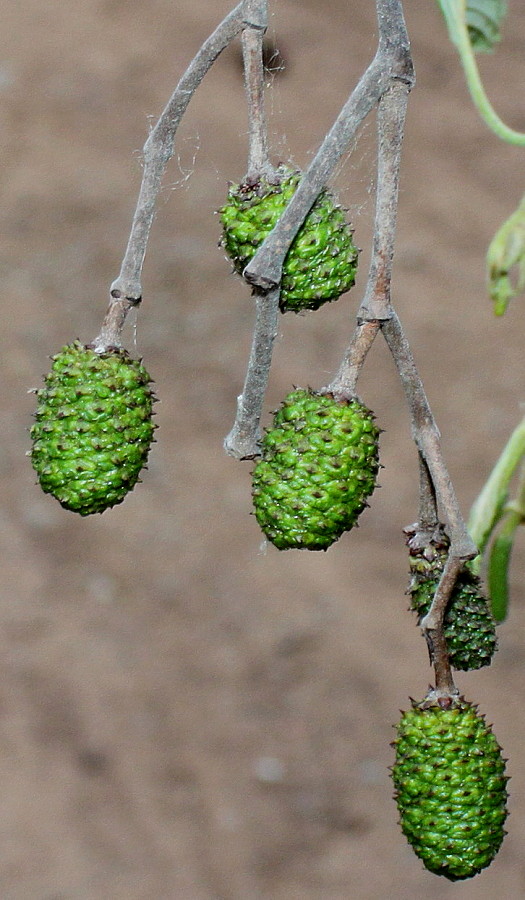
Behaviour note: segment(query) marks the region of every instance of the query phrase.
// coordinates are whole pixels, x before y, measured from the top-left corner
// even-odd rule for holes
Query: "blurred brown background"
[[[514,557],[512,617],[500,630],[500,651],[490,670],[457,677],[460,688],[486,712],[511,761],[510,832],[494,865],[471,882],[453,885],[425,872],[398,830],[390,780],[392,726],[410,696],[423,697],[431,676],[425,648],[406,603],[407,562],[401,529],[417,517],[417,468],[402,393],[385,345],[377,339],[359,390],[383,426],[381,487],[357,529],[324,554],[282,553],[264,545],[250,509],[250,464],[232,461],[222,450],[244,374],[252,321],[251,298],[218,249],[219,227],[215,211],[225,199],[226,182],[245,173],[246,119],[237,45],[222,56],[195,96],[180,132],[153,227],[144,274],[144,304],[126,340],[157,380],[159,433],[144,481],[121,507],[84,521],[38,490],[26,453],[34,396],[51,354],[76,337],[88,342],[98,331],[110,283],[118,273],[140,181],[140,153],[146,134],[196,49],[231,6],[229,0],[125,0],[85,0],[81,3],[1,0],[0,56],[3,432],[1,537],[4,557],[0,614],[0,894],[3,900],[376,900],[518,897],[525,893],[525,772],[523,539]],[[516,303],[504,320],[494,320],[485,292],[483,256],[490,236],[517,204],[524,188],[524,151],[500,144],[474,112],[436,4],[408,1],[405,6],[418,80],[408,110],[393,291],[443,436],[446,456],[465,514],[523,409],[523,302]],[[305,166],[376,48],[374,3],[274,0],[269,35],[284,57],[286,71],[269,76],[268,100],[274,158]],[[339,365],[366,277],[373,207],[375,124],[370,120],[335,178],[363,249],[358,287],[317,314],[282,317],[266,417],[293,384],[321,386]],[[513,0],[500,52],[481,61],[491,98],[510,125],[525,128],[523,99],[525,11]]]

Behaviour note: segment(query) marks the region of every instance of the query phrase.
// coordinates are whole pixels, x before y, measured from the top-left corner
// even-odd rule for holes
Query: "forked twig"
[[[358,322],[350,343],[346,350],[338,371],[331,383],[322,389],[322,393],[331,393],[337,399],[349,399],[356,396],[356,385],[368,353],[381,327],[381,323],[377,320]]]
[[[260,423],[272,359],[274,343],[278,330],[280,288],[265,293],[254,289],[255,303],[255,318],[252,342],[243,389],[237,400],[236,417],[231,430],[224,440],[224,447],[227,453],[237,459],[253,459],[259,455],[261,438]],[[262,176],[270,176],[275,172],[268,157],[268,141],[264,97],[263,31],[246,26],[242,36],[245,87],[248,107],[249,131],[249,146],[247,180],[251,179],[255,181]]]
[[[244,278],[260,292],[273,295],[280,285],[283,263],[292,242],[339,160],[355,136],[363,120],[379,101],[379,163],[375,237],[367,293],[361,310],[363,319],[371,323],[375,318],[377,325],[358,330],[335,379],[327,389],[340,396],[351,396],[355,391],[355,382],[361,366],[383,318],[388,318],[389,294],[397,204],[399,161],[408,93],[414,80],[408,37],[399,0],[376,0],[380,42],[375,57],[347,101],[302,178],[291,200],[274,228],[267,237],[244,271]],[[258,342],[267,347],[266,333],[259,338],[255,332],[245,385],[253,396],[249,403],[243,395],[238,398],[237,416],[233,427],[225,442],[227,452],[239,459],[257,457],[260,432],[259,420],[264,397],[253,403],[255,384],[266,387],[267,377],[263,377],[259,361],[253,351]],[[249,170],[257,153],[256,144],[250,151]],[[265,319],[258,313],[257,321],[266,329]],[[250,83],[250,72],[245,65],[246,81]],[[250,433],[254,439],[250,446],[246,439]],[[267,366],[271,364],[271,354],[266,356]]]
[[[408,96],[413,82],[396,80],[381,98],[378,109],[378,164],[376,206],[371,264],[364,298],[358,313],[358,319],[385,321],[391,317],[390,293],[398,203],[400,163]]]
[[[258,250],[244,271],[244,277],[252,284],[264,290],[277,286],[281,281],[283,263],[290,246],[312,206],[332,174],[339,160],[354,138],[362,122],[396,81],[400,81],[410,87],[413,83],[413,70],[407,33],[399,0],[376,0],[379,32],[379,45],[374,59],[356,86],[318,150],[310,165],[303,175],[294,195],[277,224]]]
[[[443,629],[443,620],[449,600],[458,576],[465,562],[477,554],[477,549],[470,536],[462,516],[454,489],[442,454],[440,436],[407,340],[395,311],[388,322],[383,323],[382,331],[393,357],[404,388],[411,416],[413,438],[418,448],[424,469],[420,468],[420,476],[428,475],[430,482],[424,477],[420,477],[420,489],[425,493],[420,499],[420,510],[427,518],[432,516],[432,494],[446,524],[450,545],[448,558],[429,611],[420,624],[427,642],[436,677],[436,691],[442,696],[452,696],[457,693],[452,676]]]
[[[414,80],[396,80],[378,102],[378,167],[374,232],[371,260],[365,294],[357,315],[359,323],[351,343],[344,356],[336,376],[326,390],[338,397],[351,397],[355,394],[357,379],[368,352],[383,322],[392,316],[390,291],[397,215],[400,162],[408,95]],[[411,72],[411,64],[407,61],[403,67]]]
[[[110,304],[100,333],[90,345],[100,353],[109,346],[119,346],[121,332],[128,312],[142,301],[141,274],[156,203],[166,167],[173,154],[176,133],[181,120],[195,91],[219,55],[247,25],[264,32],[267,26],[267,0],[242,0],[223,20],[213,33],[203,44],[188,67],[144,145],[142,182],[127,247],[118,278],[112,284],[110,290]]]

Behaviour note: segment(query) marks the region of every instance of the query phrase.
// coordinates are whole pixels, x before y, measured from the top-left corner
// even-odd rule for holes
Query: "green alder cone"
[[[296,236],[284,261],[281,289],[280,307],[282,312],[291,311],[314,310],[327,302],[335,300],[354,285],[358,258],[358,251],[353,242],[353,233],[345,218],[344,210],[338,205],[329,191],[324,190],[317,199]],[[231,185],[228,195],[228,202],[219,211],[223,229],[222,243],[237,272],[242,273],[263,241],[274,227],[294,194],[301,177],[300,173],[286,169],[280,171],[273,180],[262,177],[258,182]]]
[[[267,430],[262,442],[262,455],[253,472],[253,499],[256,518],[266,537],[280,550],[293,549],[325,550],[345,532],[353,527],[375,487],[378,468],[378,440],[380,429],[375,425],[373,413],[357,400],[337,400],[330,394],[321,394],[299,388],[288,395],[275,415],[272,427]]]
[[[480,579],[465,567],[460,574],[451,595],[444,618],[444,633],[451,665],[454,669],[465,671],[474,670],[490,665],[497,648],[495,624],[486,599],[482,594]],[[411,608],[418,613],[419,622],[427,613],[431,604],[446,562],[448,550],[445,545],[431,545],[420,551],[412,551],[410,557],[410,568],[411,578],[408,592],[411,597]]]
[[[51,494],[66,508],[83,516],[100,512],[121,502],[129,491],[133,489],[146,462],[155,429],[152,421],[154,396],[150,387],[151,379],[141,362],[130,357],[125,350],[119,349],[98,354],[77,341],[65,347],[53,357],[52,369],[45,379],[44,388],[37,391],[36,421],[31,430],[32,445],[31,460],[43,491]]]
[[[449,702],[448,708],[442,708],[436,700],[428,699],[402,714],[394,744],[396,755],[392,775],[402,831],[415,852],[429,871],[454,881],[472,877],[489,865],[497,854],[505,834],[503,826],[507,815],[505,763],[501,749],[492,731],[476,708],[461,698]]]

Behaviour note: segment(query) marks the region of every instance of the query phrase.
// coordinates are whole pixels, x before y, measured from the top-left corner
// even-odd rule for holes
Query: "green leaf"
[[[470,513],[468,528],[474,542],[482,553],[485,548],[493,530],[502,516],[508,495],[509,483],[516,469],[525,457],[525,417],[513,432],[491,472],[482,490],[473,504]]]
[[[499,533],[492,544],[488,557],[487,580],[492,615],[497,623],[501,623],[507,616],[509,601],[509,572],[511,555],[517,528],[522,522],[522,516],[518,513],[511,511],[505,520]]]
[[[515,211],[503,224],[497,231],[488,248],[486,261],[489,293],[494,305],[494,313],[499,316],[504,314],[511,299],[525,290],[525,196]]]
[[[471,43],[476,52],[491,52],[497,42],[501,39],[500,28],[501,23],[507,12],[506,3],[502,0],[467,0],[466,9],[466,22]]]
[[[445,19],[450,39],[457,48],[465,75],[468,88],[477,110],[489,128],[502,140],[516,146],[525,146],[525,133],[517,131],[507,126],[497,114],[489,100],[483,85],[475,57],[477,51],[493,49],[494,45],[500,38],[499,25],[506,12],[505,0],[436,0]],[[471,23],[469,28],[468,17]]]

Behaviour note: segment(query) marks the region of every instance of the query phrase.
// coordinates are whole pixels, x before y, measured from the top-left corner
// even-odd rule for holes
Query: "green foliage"
[[[487,96],[480,75],[475,57],[478,51],[491,51],[500,39],[500,26],[506,11],[506,5],[500,0],[437,0],[446,22],[450,39],[458,51],[467,84],[474,105],[489,128],[504,141],[519,146],[525,146],[525,133],[514,130],[505,124],[496,113]]]
[[[490,243],[487,253],[487,270],[489,294],[494,306],[494,312],[498,317],[505,313],[510,301],[525,290],[525,196],[518,207],[499,229]]]
[[[507,8],[504,0],[468,0],[466,7],[466,21],[470,40],[475,52],[489,52],[493,50],[496,43],[501,39],[500,26],[506,14]]]
[[[451,41],[459,47],[461,40],[461,31],[464,29],[472,48],[475,52],[491,52],[501,39],[501,24],[507,12],[507,5],[505,0],[437,0],[446,21]]]
[[[525,418],[514,430],[471,509],[468,525],[470,533],[480,552],[472,566],[475,571],[479,571],[485,558],[487,562],[489,595],[492,613],[497,622],[501,622],[506,616],[508,608],[508,577],[511,553],[519,526],[525,522],[525,472],[522,465],[525,457]],[[519,467],[522,468],[513,500],[509,500],[511,483]]]
[[[507,617],[509,602],[509,574],[510,562],[516,530],[522,519],[520,515],[515,513],[509,513],[501,529],[497,534],[490,548],[488,556],[488,582],[492,613],[497,622],[502,622]]]

